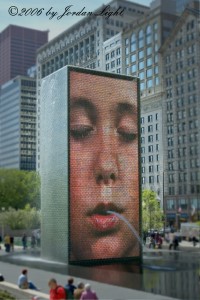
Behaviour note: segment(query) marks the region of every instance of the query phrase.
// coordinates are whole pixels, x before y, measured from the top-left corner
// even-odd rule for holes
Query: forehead
[[[82,97],[86,98],[96,104],[110,104],[112,105],[116,103],[122,102],[126,102],[131,104],[137,107],[137,81],[133,80],[124,80],[124,79],[97,75],[71,71],[70,74],[70,97],[71,101],[78,98]]]

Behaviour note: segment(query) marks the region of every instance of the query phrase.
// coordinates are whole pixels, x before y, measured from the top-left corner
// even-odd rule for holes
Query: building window
[[[131,57],[131,62],[134,63],[136,62],[136,54],[132,54]]]
[[[154,176],[149,176],[149,182],[150,184],[154,183]]]
[[[144,46],[144,33],[142,29],[139,31],[138,41],[139,39],[139,48],[145,47]]]
[[[144,73],[145,75],[144,71],[143,71],[139,73],[139,77],[141,81],[142,80],[144,79]]]
[[[167,210],[176,210],[176,204],[175,206],[176,203],[174,199],[170,200],[167,200]]]
[[[145,177],[142,177],[142,184],[145,184]]]
[[[147,59],[147,67],[152,66],[152,58],[151,57]]]
[[[113,50],[111,53],[111,57],[112,59],[115,55],[115,52]]]
[[[153,135],[149,135],[148,138],[148,142],[153,142]]]
[[[136,49],[136,35],[133,33],[131,37],[131,52],[135,51]]]
[[[145,88],[145,83],[144,82],[140,82],[140,89],[142,92]]]
[[[120,55],[121,51],[120,47],[119,49],[118,47],[116,50],[116,55]]]
[[[110,53],[106,54],[106,55],[105,57],[107,62],[109,59],[109,54]]]
[[[148,122],[152,122],[153,120],[153,115],[149,115],[148,118]]]
[[[170,146],[168,147],[173,146],[173,137],[169,137],[171,138],[168,138],[168,146]]]
[[[152,69],[148,69],[147,72],[147,78],[150,77],[152,77],[152,72],[153,74]]]
[[[152,53],[152,47],[150,46],[151,47],[147,47],[146,52],[147,56],[151,55]]]
[[[148,128],[148,132],[153,132],[153,125],[149,125]]]
[[[146,29],[146,43],[147,45],[151,43],[152,39],[151,31],[151,27],[149,24]]]
[[[138,59],[143,59],[144,57],[144,50],[140,51],[139,52],[138,57],[140,58]],[[136,61],[136,56],[135,59]]]
[[[139,70],[143,69],[144,67],[144,61],[140,61],[142,62],[139,62]]]
[[[128,55],[129,53],[129,47],[126,47],[125,50],[125,54]]]
[[[151,155],[147,158],[149,158],[149,162],[153,162],[153,155]]]
[[[137,67],[136,64],[133,64],[131,67],[131,73],[135,73],[137,71]]]
[[[153,82],[151,78],[150,80],[147,81],[147,88],[151,88],[153,86]]]
[[[148,146],[148,152],[153,152],[153,145],[149,145],[151,146]]]
[[[117,64],[118,67],[121,63],[121,58],[117,58],[117,62],[116,60]]]

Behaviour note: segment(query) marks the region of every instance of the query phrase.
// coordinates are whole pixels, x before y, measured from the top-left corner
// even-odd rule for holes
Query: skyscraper
[[[48,31],[43,31],[32,29],[22,27],[13,25],[9,25],[8,27],[3,30],[0,34],[0,85],[19,75],[27,75],[27,69],[34,65],[36,60],[36,50],[44,44],[48,42]]]
[[[35,79],[23,76],[18,76],[12,80],[11,80],[0,87],[0,168],[12,168],[26,170],[34,170],[36,167],[36,81]]]
[[[162,46],[160,52],[162,56],[163,70],[163,86],[164,90],[163,99],[163,107],[164,111],[163,116],[163,129],[164,162],[164,171],[163,175],[164,181],[164,206],[167,224],[180,226],[180,222],[200,220],[200,139],[199,135],[200,113],[200,89],[198,84],[200,79],[199,58],[200,51],[199,24],[199,11],[188,8],[183,13],[170,34],[168,38]]]

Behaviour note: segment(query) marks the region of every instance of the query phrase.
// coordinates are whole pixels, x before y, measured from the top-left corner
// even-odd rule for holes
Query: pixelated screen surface
[[[138,234],[140,230],[140,199],[138,144],[138,102],[137,79],[129,77],[106,75],[104,73],[84,72],[77,69],[69,71],[69,128],[70,132],[69,147],[70,151],[69,160],[70,183],[69,190],[70,197],[69,202],[70,207],[69,218],[69,258],[69,262],[118,259],[140,256],[140,246],[136,237],[122,218],[128,221]]]

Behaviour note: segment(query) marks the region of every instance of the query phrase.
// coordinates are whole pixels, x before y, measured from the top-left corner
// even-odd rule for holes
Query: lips
[[[96,206],[93,210],[88,213],[88,217],[89,223],[94,231],[101,233],[104,233],[117,230],[119,227],[120,220],[119,219],[115,214],[108,213],[107,211],[111,211],[119,213],[120,213],[124,212],[122,208],[110,203],[108,204],[101,203]]]

